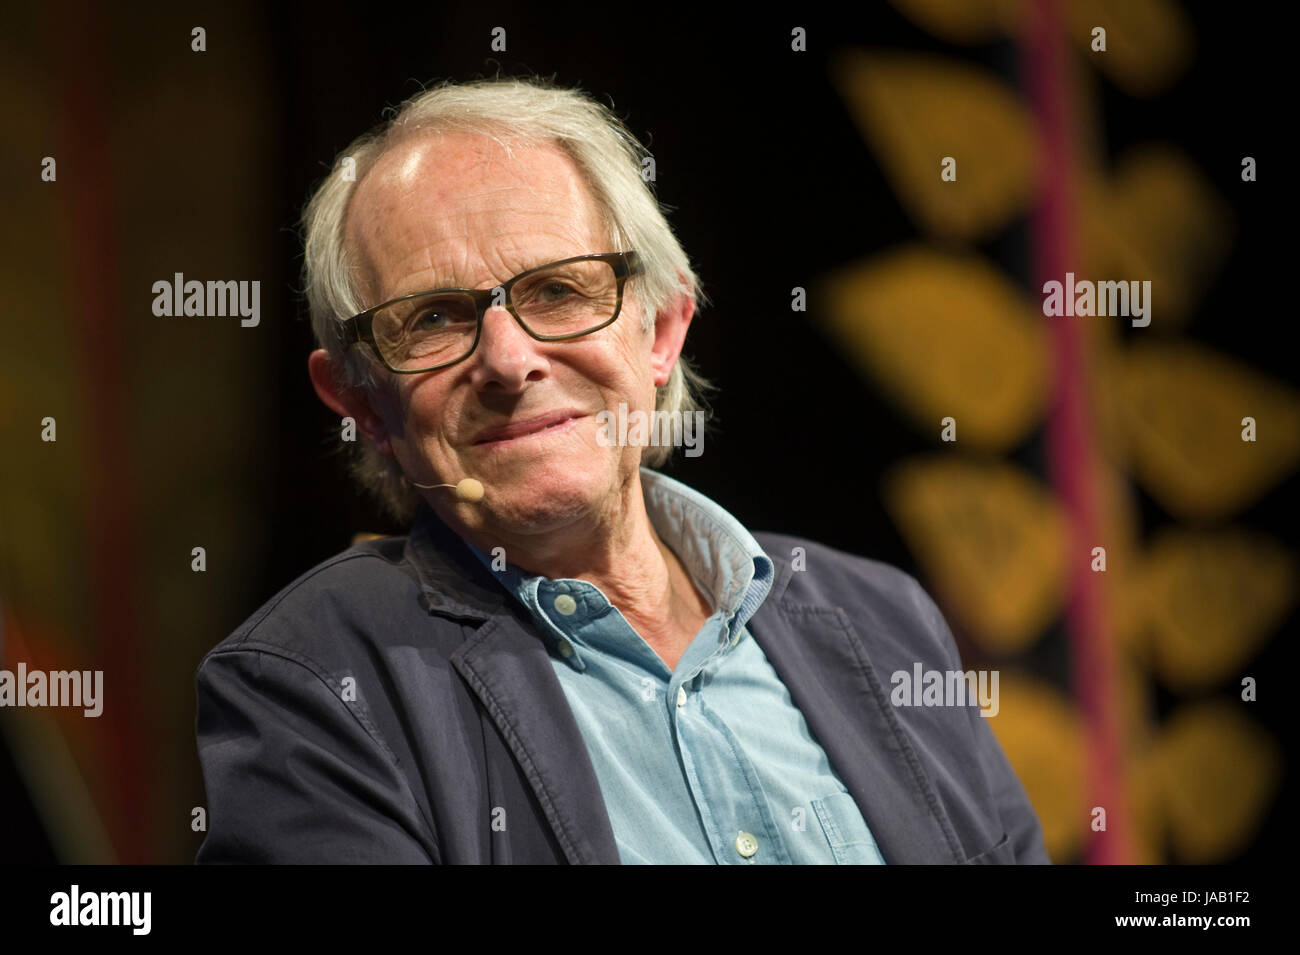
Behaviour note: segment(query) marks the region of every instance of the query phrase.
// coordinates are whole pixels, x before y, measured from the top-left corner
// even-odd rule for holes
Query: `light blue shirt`
[[[756,541],[732,515],[697,491],[644,467],[640,470],[647,514],[660,539],[676,554],[715,610],[682,655],[672,671],[596,586],[585,581],[532,575],[469,546],[531,613],[548,646],[555,671],[587,745],[623,864],[884,864],[867,824],[763,652],[744,626],[772,589],[773,565]]]

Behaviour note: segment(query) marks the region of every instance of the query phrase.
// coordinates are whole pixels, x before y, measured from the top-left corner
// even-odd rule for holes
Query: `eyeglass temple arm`
[[[629,276],[639,274],[643,268],[643,263],[640,254],[635,251],[629,251],[624,254],[624,260],[626,263],[626,272],[625,274]]]

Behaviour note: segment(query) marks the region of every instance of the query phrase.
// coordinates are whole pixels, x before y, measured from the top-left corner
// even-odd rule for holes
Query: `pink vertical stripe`
[[[1075,317],[1050,318],[1054,391],[1046,434],[1051,479],[1065,505],[1068,523],[1068,599],[1067,618],[1075,692],[1085,718],[1088,754],[1088,807],[1105,807],[1107,830],[1091,833],[1085,860],[1093,864],[1121,864],[1129,860],[1125,838],[1127,819],[1112,638],[1099,576],[1091,570],[1091,548],[1108,544],[1100,535],[1095,477],[1098,473],[1089,412],[1087,358]],[[1058,0],[1026,0],[1026,27],[1022,35],[1024,65],[1040,138],[1039,188],[1033,220],[1034,267],[1039,287],[1050,278],[1064,282],[1066,271],[1076,271],[1071,158],[1072,130],[1066,63],[1074,55],[1066,40]]]

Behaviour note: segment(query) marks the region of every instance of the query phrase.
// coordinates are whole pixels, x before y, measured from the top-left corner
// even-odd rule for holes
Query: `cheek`
[[[390,436],[398,441],[416,441],[416,432],[424,428],[417,423],[429,421],[429,397],[399,382],[395,384],[391,383],[383,390],[376,404],[376,411],[381,417]]]
[[[432,435],[440,435],[444,433],[444,423],[441,416],[445,413],[445,404],[430,392],[425,391],[404,396],[403,420],[410,440],[417,442]]]
[[[630,387],[639,393],[647,387],[653,389],[653,378],[652,355],[653,335],[641,331],[638,318],[634,323],[630,323],[627,330],[610,344],[609,359],[618,363],[618,370],[615,376],[619,385],[625,388]]]
[[[648,357],[635,348],[624,344],[612,348],[602,354],[598,368],[590,364],[579,370],[601,392],[604,403],[612,406],[625,401],[630,408],[653,407],[655,396],[655,387]]]

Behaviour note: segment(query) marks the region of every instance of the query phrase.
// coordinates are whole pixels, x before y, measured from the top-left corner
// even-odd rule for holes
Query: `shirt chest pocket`
[[[837,792],[812,801],[812,806],[827,840],[836,864],[886,864],[867,825],[851,795],[846,792]]]

